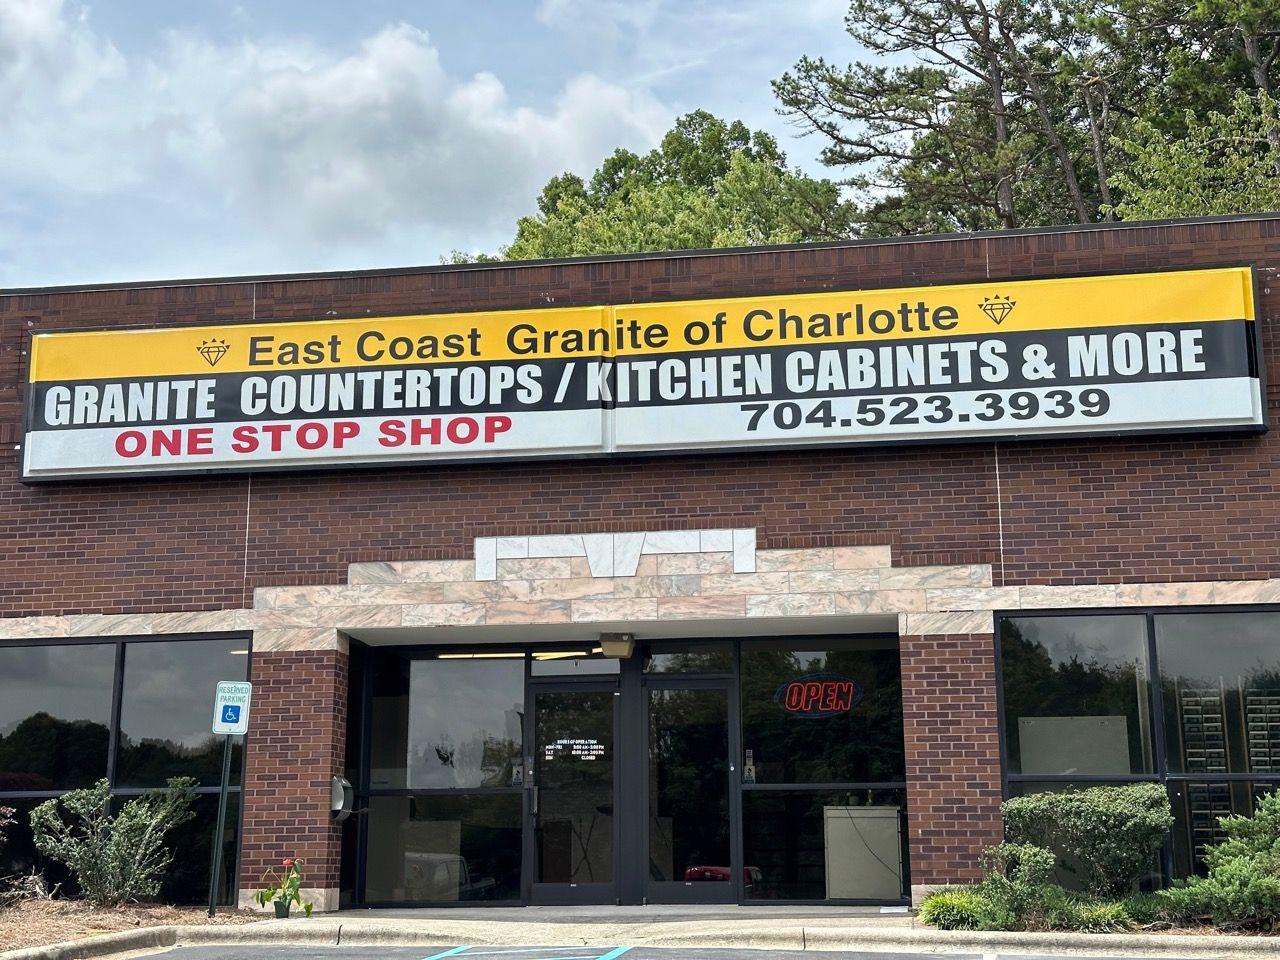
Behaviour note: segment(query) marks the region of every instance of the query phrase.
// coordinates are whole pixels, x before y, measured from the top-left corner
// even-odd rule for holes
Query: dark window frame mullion
[[[1154,772],[1163,780],[1167,778],[1168,772],[1167,746],[1162,684],[1155,630],[1155,613],[1151,610],[1146,610],[1146,616],[1149,686],[1149,699],[1152,712],[1152,735],[1151,755]]]
[[[802,784],[786,783],[769,783],[741,784],[743,791],[748,792],[837,792],[851,790],[906,789],[908,781],[897,781],[828,782]]]
[[[386,797],[416,797],[478,795],[513,795],[521,793],[524,788],[520,786],[512,787],[479,787],[473,788],[467,787],[445,788],[372,788],[366,793],[367,798]]]
[[[118,757],[121,732],[121,721],[123,705],[124,672],[126,665],[126,643],[122,640],[116,640],[115,661],[113,683],[111,714],[109,721],[109,734],[106,778],[113,794],[116,788],[118,768]]]

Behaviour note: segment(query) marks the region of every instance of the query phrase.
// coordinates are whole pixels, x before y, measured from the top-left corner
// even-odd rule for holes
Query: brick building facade
[[[1255,269],[1266,385],[1280,379],[1279,311],[1280,217],[1259,217],[576,261],[0,292],[0,494],[8,544],[0,554],[0,685],[4,650],[101,641],[136,647],[163,638],[251,639],[256,712],[246,746],[239,856],[240,898],[282,856],[304,856],[317,905],[469,899],[505,889],[495,846],[515,841],[528,859],[546,854],[525,826],[533,801],[520,780],[462,782],[463,795],[518,805],[519,822],[435,812],[451,802],[431,772],[415,784],[411,758],[380,787],[380,686],[394,671],[385,651],[521,647],[528,674],[536,679],[539,645],[576,644],[613,633],[633,634],[638,645],[744,637],[722,687],[736,704],[766,638],[888,636],[900,674],[901,775],[831,777],[780,775],[772,792],[732,767],[724,877],[736,898],[895,901],[899,896],[835,894],[830,869],[760,840],[769,810],[820,810],[829,852],[836,810],[905,808],[901,896],[978,875],[978,853],[1000,837],[998,803],[1021,784],[1156,778],[1189,795],[1215,796],[1217,770],[1200,769],[1171,746],[1189,686],[1167,680],[1160,616],[1171,611],[1267,614],[1280,599],[1280,529],[1275,434],[1239,432],[756,451],[593,460],[444,464],[378,469],[244,473],[27,484],[19,482],[26,373],[32,334],[63,330],[355,317],[862,289],[1246,264]],[[1135,718],[1129,768],[1055,769],[1010,761],[1002,717],[1000,635],[1052,635],[1039,614],[1147,618],[1135,707],[1116,699],[1106,711],[1062,710],[1067,717]],[[679,861],[679,853],[629,850],[620,838],[609,900],[657,899],[627,857]],[[634,571],[600,570],[591,553],[600,536],[643,535]],[[117,780],[128,737],[128,661],[111,713],[110,772]],[[331,777],[351,779],[365,812],[339,825],[329,810]],[[1270,772],[1254,758],[1223,781],[1268,790]],[[472,875],[439,897],[425,872],[462,869]],[[511,900],[536,899],[538,882],[526,865]],[[1253,709],[1252,689],[1224,696],[1222,711]],[[730,718],[728,742],[764,754]],[[74,784],[53,779],[13,797],[34,797]],[[405,697],[410,742],[418,729],[416,692]],[[412,657],[403,669],[413,691],[425,675]],[[658,869],[675,889],[693,868]],[[648,683],[624,666],[614,684]],[[1112,629],[1079,623],[1074,638]],[[1267,386],[1266,408],[1274,410],[1280,387]],[[650,833],[670,825],[652,812]],[[384,850],[397,864],[385,879]]]

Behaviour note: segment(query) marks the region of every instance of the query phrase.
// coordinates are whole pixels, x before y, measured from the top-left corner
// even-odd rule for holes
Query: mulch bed
[[[244,924],[267,918],[265,914],[221,908],[214,919],[207,918],[207,908],[152,905],[133,905],[116,908],[95,908],[80,901],[32,899],[0,909],[0,951],[52,944],[107,933],[156,926],[210,924]]]

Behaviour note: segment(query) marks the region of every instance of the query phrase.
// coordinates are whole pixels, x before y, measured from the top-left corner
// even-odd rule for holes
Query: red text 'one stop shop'
[[[474,417],[388,419],[377,424],[377,443],[386,448],[451,445],[491,444],[512,428],[512,418],[502,415]],[[300,450],[341,449],[362,434],[361,423],[350,420],[326,422],[240,424],[231,431],[230,452],[248,455],[262,451],[283,452],[290,444]],[[114,445],[116,453],[123,458],[212,455],[216,453],[214,427],[202,426],[126,430],[117,435]]]

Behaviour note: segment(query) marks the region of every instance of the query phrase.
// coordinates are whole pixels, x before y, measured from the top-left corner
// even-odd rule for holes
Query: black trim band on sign
[[[33,383],[26,430],[54,431],[120,427],[320,419],[623,408],[931,392],[1180,381],[1251,376],[1252,320],[1160,325],[1124,325],[865,343],[840,342],[601,357],[561,358],[240,373]],[[162,392],[167,384],[199,381],[212,384],[212,417],[160,416],[109,422],[50,424],[46,416],[52,389],[70,389],[73,404],[77,388],[93,388],[95,394],[112,385]],[[322,387],[327,400],[335,383],[343,389],[338,408],[327,402],[316,409],[266,407],[252,414],[242,410],[242,395],[251,377],[270,383],[296,381],[284,391],[299,397]],[[1068,365],[1071,337],[1101,336],[1109,372],[1072,376]],[[1153,369],[1151,347],[1153,334],[1177,357],[1184,333],[1197,330],[1201,370],[1166,369],[1170,351],[1159,352],[1161,370]],[[1110,346],[1117,336],[1135,335],[1141,348],[1142,368],[1131,374],[1115,374]],[[799,369],[807,386],[801,390],[786,383],[789,365]],[[994,344],[1002,344],[1003,371],[983,354]],[[429,402],[407,406],[403,398],[409,385]],[[589,375],[592,363],[607,371],[593,384]],[[464,388],[473,392],[475,403],[458,398]],[[740,386],[727,392],[726,381],[736,376]],[[1029,364],[1028,348],[1044,348]],[[433,402],[448,390],[449,402]]]

